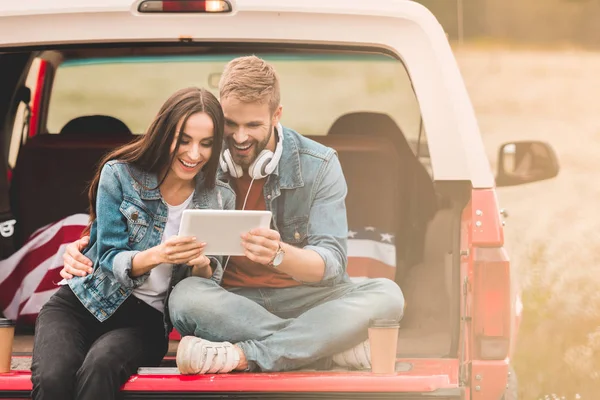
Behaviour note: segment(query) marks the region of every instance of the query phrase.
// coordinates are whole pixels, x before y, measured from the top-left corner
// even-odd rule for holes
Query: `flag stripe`
[[[42,292],[47,290],[51,290],[56,288],[59,286],[59,282],[63,279],[60,275],[60,271],[64,265],[62,265],[55,269],[47,271],[46,275],[44,277],[38,286],[35,292]]]
[[[55,223],[47,225],[34,232],[24,246],[7,260],[0,261],[0,307],[6,316],[17,320],[20,325],[33,325],[42,306],[59,288],[58,284],[61,280],[62,256],[66,245],[79,238],[88,221],[87,214],[75,214]],[[371,226],[355,231],[350,231],[348,241],[348,263],[347,272],[353,279],[382,278],[395,279],[396,252],[393,233],[382,232]]]
[[[41,308],[59,288],[55,287],[54,289],[41,292],[37,292],[32,295],[24,304],[24,306],[20,312],[19,311],[19,316],[24,315],[28,315],[37,314]]]
[[[57,250],[65,240],[65,236],[74,240],[82,233],[82,226],[67,226],[60,229],[57,235],[43,245],[26,255],[21,261],[15,271],[0,284],[0,307],[4,308],[11,302],[26,275],[37,267],[43,262],[56,254]]]
[[[29,273],[25,277],[22,281],[10,304],[4,308],[4,314],[10,318],[14,318],[18,314],[17,310],[21,308],[25,302],[31,295],[39,290],[39,285],[50,272],[54,272],[59,278],[56,282],[60,281],[59,270],[57,270],[57,267],[62,267],[62,255],[67,245],[65,242],[58,247],[58,251],[55,250],[52,256],[35,267],[35,269]]]
[[[396,263],[396,250],[393,244],[384,243],[373,240],[363,239],[348,239],[348,258],[352,257],[369,258],[374,259],[382,263],[395,267]]]
[[[30,237],[24,245],[16,252],[7,259],[0,261],[0,282],[2,282],[18,267],[19,267],[23,258],[55,237],[62,227],[72,225],[81,226],[85,227],[87,222],[88,216],[85,214],[75,214],[53,224],[47,225],[47,228],[35,235]]]
[[[394,280],[396,272],[396,268],[390,265],[383,263],[376,259],[365,257],[349,257],[348,260],[347,272],[350,277],[359,278],[357,277],[378,278],[386,278]]]

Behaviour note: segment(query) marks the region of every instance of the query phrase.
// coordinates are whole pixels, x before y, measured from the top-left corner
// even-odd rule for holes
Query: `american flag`
[[[396,272],[396,257],[395,236],[393,232],[385,231],[381,230],[374,226],[367,226],[363,227],[350,229],[348,233],[348,263],[347,272],[354,280],[358,280],[362,278],[371,278],[382,277],[394,280]]]
[[[0,309],[5,317],[16,321],[21,326],[33,326],[41,308],[45,303],[59,288],[58,284],[62,279],[59,274],[63,266],[62,256],[67,245],[79,238],[88,221],[88,214],[75,214],[36,231],[20,249],[10,257],[0,262]],[[348,274],[355,280],[378,277],[394,279],[396,263],[394,233],[381,231],[372,225],[348,231]]]
[[[67,245],[78,239],[87,224],[89,216],[85,214],[75,214],[59,221],[41,228],[34,232],[27,241],[20,249],[7,259],[0,261],[0,309],[5,317],[17,321],[18,326],[33,326],[38,313],[43,305],[59,288],[58,284],[62,279],[59,273],[63,266],[62,256]]]

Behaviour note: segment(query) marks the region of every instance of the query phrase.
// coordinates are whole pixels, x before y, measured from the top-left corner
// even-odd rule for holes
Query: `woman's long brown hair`
[[[202,169],[205,185],[209,188],[213,188],[216,182],[216,176],[223,143],[224,116],[220,103],[212,93],[202,88],[190,87],[179,90],[169,97],[161,108],[144,135],[131,143],[122,146],[109,153],[100,161],[95,175],[90,184],[88,193],[90,221],[84,233],[88,234],[92,224],[96,217],[96,202],[101,170],[106,162],[113,160],[119,160],[133,165],[148,173],[163,174],[159,178],[157,187],[161,185],[167,175],[170,166],[175,158],[183,135],[178,136],[175,151],[169,152],[175,136],[178,123],[182,121],[181,128],[185,127],[188,119],[191,115],[201,112],[206,113],[212,120],[214,128],[212,151],[210,159]],[[138,183],[143,186],[143,182]]]

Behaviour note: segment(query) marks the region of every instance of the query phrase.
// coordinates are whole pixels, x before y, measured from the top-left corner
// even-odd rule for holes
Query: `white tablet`
[[[244,251],[241,243],[241,235],[259,227],[266,228],[270,228],[272,213],[268,211],[240,210],[199,210],[185,209],[183,213],[179,231],[179,236],[194,236],[199,241],[207,243],[204,253],[206,255],[244,255]]]

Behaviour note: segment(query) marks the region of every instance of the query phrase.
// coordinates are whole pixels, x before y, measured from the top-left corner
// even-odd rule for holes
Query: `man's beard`
[[[233,136],[230,136],[227,141],[227,147],[229,148],[233,161],[244,169],[246,170],[257,158],[260,153],[266,148],[273,132],[273,125],[270,125],[269,130],[269,134],[263,141],[259,142],[252,138],[252,143],[251,150],[249,154],[240,156],[234,146]]]

